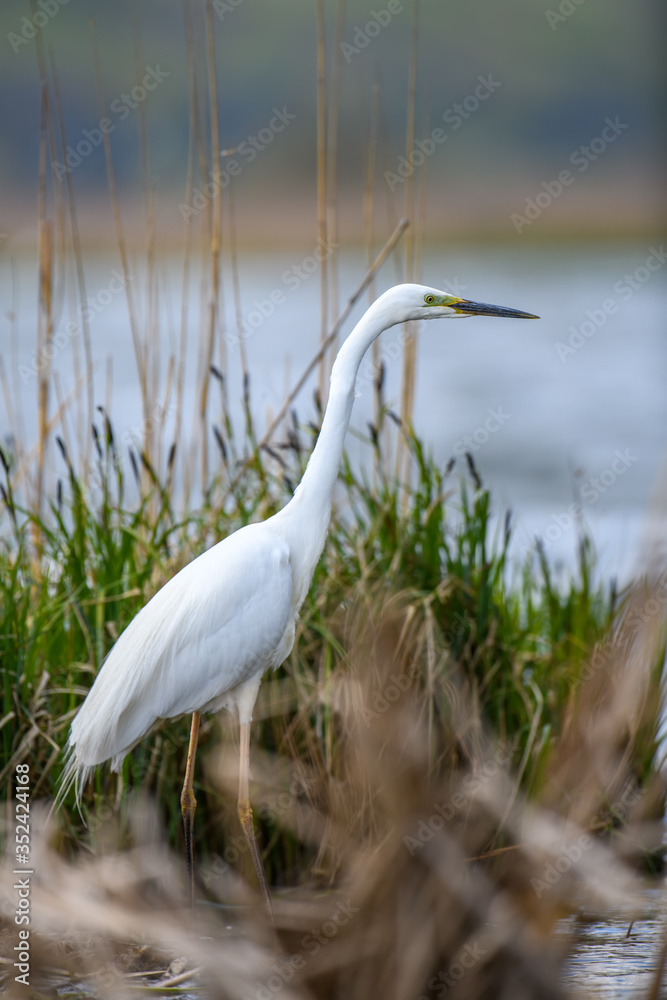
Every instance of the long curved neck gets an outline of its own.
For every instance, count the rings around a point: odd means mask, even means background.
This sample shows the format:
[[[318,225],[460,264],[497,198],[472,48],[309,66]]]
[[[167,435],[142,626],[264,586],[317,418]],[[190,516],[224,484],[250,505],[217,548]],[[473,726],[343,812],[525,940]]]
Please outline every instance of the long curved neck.
[[[324,545],[329,525],[334,491],[353,404],[356,379],[360,364],[367,350],[382,331],[397,322],[396,315],[390,317],[381,296],[364,315],[340,349],[332,369],[329,398],[318,438],[302,479],[291,500],[276,518],[286,536],[298,538],[298,556],[301,571],[308,575],[308,585]]]

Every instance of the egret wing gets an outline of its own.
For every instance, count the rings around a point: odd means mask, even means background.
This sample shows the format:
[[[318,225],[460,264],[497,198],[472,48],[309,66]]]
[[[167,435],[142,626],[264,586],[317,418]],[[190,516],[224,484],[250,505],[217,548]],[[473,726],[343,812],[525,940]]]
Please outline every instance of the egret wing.
[[[109,758],[116,769],[126,754],[159,720],[223,705],[226,693],[283,661],[293,642],[292,581],[289,553],[286,543],[260,523],[242,528],[192,561],[170,580],[133,619],[114,645],[72,726],[70,742],[74,770],[82,773]]]

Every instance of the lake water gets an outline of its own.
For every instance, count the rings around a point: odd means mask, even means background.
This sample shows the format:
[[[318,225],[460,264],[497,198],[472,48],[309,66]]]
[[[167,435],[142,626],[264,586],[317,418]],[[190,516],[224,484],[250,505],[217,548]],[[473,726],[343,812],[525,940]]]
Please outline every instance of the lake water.
[[[440,463],[470,447],[500,512],[511,506],[516,518],[515,554],[520,556],[540,534],[551,553],[570,565],[575,558],[577,531],[570,506],[578,502],[600,553],[600,572],[627,577],[637,567],[649,500],[659,478],[667,429],[667,343],[661,322],[666,269],[659,243],[579,247],[504,246],[447,253],[431,248],[424,256],[423,281],[467,297],[532,311],[542,316],[539,322],[480,318],[420,325],[415,428]],[[246,339],[253,408],[261,431],[317,349],[319,330],[319,279],[301,269],[312,247],[301,254],[289,251],[240,258],[242,315],[254,321],[276,291],[283,297],[268,318],[261,317]],[[87,293],[96,303],[91,327],[96,403],[105,401],[107,373],[112,372],[111,414],[117,436],[137,436],[142,422],[135,361],[123,288],[113,274],[119,263],[111,254],[86,258]],[[23,417],[23,440],[34,441],[36,434],[36,380],[32,366],[35,341],[37,290],[35,261],[24,256],[12,261],[9,247],[0,260],[0,284],[5,313],[0,331],[0,350]],[[174,256],[158,261],[157,311],[151,320],[141,266],[133,262],[131,286],[142,330],[155,325],[160,345],[155,399],[163,401],[168,352],[177,357],[181,303],[181,264]],[[189,313],[191,329],[185,378],[187,416],[195,412],[199,275],[192,273]],[[385,399],[397,408],[400,396],[399,328],[392,328],[379,340],[386,365]],[[366,270],[361,253],[345,253],[340,260],[341,302],[345,302]],[[74,337],[67,339],[52,362],[61,380],[63,398],[74,392]],[[238,344],[229,346],[229,391],[232,414],[240,419],[242,394]],[[352,425],[363,430],[372,413],[372,390],[362,383],[353,414]],[[312,415],[313,378],[295,403],[303,421]],[[378,291],[400,279],[390,260],[378,276]],[[69,316],[64,285],[59,291],[60,315],[55,330],[65,329]],[[222,269],[229,329],[234,329],[229,275]],[[11,429],[3,407],[0,436],[6,439]],[[365,298],[347,325],[345,335],[366,306]],[[213,384],[212,418],[219,398]],[[16,319],[13,328],[8,314],[15,305]],[[69,416],[75,425],[76,399]]]
[[[575,998],[594,998],[598,1000],[639,1000],[650,996],[650,990],[654,983],[665,931],[665,891],[656,888],[645,893],[645,912],[631,924],[633,915],[620,909],[603,921],[596,920],[584,925],[574,957],[567,963],[563,983]],[[656,997],[661,1000],[667,997],[667,970],[663,970],[662,988]],[[572,930],[573,920],[563,922],[562,932]]]

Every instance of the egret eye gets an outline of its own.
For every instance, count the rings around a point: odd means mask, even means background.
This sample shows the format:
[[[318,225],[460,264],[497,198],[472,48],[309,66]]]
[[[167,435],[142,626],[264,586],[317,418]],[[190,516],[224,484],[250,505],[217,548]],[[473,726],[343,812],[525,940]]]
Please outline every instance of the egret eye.
[[[429,294],[425,296],[425,304],[430,305],[435,303],[435,296],[431,294]]]

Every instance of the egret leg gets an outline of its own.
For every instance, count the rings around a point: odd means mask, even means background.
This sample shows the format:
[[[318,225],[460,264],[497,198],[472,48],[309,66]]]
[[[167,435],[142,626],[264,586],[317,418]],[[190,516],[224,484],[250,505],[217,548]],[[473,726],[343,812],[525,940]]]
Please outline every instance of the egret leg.
[[[239,780],[238,815],[253,861],[259,884],[260,891],[271,923],[275,926],[269,889],[261,857],[254,833],[253,816],[249,799],[249,757],[250,723],[240,723],[240,755]]]
[[[190,890],[192,913],[194,922],[195,902],[194,861],[193,854],[194,818],[196,807],[196,800],[193,789],[194,764],[196,752],[200,722],[200,712],[193,712],[189,745],[185,778],[181,796],[181,805],[183,820],[187,870]]]

